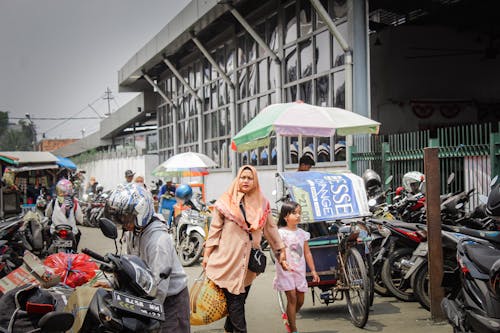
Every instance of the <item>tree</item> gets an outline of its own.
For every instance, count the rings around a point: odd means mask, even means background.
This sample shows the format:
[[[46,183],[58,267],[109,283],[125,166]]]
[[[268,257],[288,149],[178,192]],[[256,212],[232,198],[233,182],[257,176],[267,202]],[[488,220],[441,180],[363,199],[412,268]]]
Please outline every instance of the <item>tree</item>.
[[[34,141],[33,131],[29,122],[23,119],[18,122],[20,128],[9,127],[9,120],[7,112],[0,112],[0,150],[7,151],[28,151],[33,150],[33,139]]]

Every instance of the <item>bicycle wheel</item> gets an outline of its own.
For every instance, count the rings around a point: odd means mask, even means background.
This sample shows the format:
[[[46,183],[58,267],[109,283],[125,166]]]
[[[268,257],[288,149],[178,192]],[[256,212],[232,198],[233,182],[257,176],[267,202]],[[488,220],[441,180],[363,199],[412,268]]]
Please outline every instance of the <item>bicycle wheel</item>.
[[[369,284],[369,305],[372,306],[374,301],[375,285],[374,273],[373,262],[372,257],[370,253],[366,253],[365,256],[366,260],[365,261],[367,272]]]
[[[356,327],[363,328],[368,320],[370,296],[370,284],[365,264],[361,255],[356,248],[349,248],[346,254],[345,261],[346,279],[347,277],[346,285],[350,288],[345,293],[348,307],[352,322]]]

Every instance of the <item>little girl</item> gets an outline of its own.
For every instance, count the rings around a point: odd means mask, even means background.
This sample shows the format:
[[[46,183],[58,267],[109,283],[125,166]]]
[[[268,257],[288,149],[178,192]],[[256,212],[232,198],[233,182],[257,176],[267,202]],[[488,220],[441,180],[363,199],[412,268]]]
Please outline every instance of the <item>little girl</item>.
[[[319,276],[315,270],[314,261],[307,241],[311,238],[309,233],[297,227],[300,222],[301,216],[301,208],[299,204],[292,201],[283,203],[278,221],[279,231],[281,237],[286,247],[286,256],[290,269],[289,271],[284,271],[279,263],[276,261],[276,274],[274,280],[274,288],[279,291],[285,291],[287,299],[286,312],[291,332],[297,332],[296,319],[296,314],[300,309],[304,302],[304,294],[307,290],[308,286],[306,278],[306,262],[310,269],[313,279],[312,281],[316,283],[320,281]]]

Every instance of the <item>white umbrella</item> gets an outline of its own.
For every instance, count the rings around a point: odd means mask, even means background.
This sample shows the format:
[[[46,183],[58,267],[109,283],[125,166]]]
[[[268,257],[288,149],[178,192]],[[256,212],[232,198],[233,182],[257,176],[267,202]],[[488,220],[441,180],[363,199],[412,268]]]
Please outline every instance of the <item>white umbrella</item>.
[[[152,174],[160,177],[167,175],[192,176],[203,175],[208,174],[208,168],[216,167],[217,163],[204,154],[192,152],[188,152],[175,155],[166,160],[153,170]]]

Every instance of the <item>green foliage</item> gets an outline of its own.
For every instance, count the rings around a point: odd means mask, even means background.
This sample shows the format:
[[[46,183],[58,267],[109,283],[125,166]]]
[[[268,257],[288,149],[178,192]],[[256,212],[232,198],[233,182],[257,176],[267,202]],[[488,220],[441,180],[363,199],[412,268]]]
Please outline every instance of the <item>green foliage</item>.
[[[28,121],[24,120],[19,120],[19,128],[11,127],[9,129],[9,120],[7,112],[0,112],[0,150],[5,151],[29,151],[33,150],[33,133],[31,125]]]
[[[9,118],[8,116],[8,112],[4,111],[0,111],[0,133],[4,133],[7,130]]]

